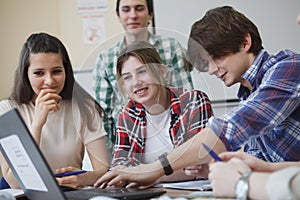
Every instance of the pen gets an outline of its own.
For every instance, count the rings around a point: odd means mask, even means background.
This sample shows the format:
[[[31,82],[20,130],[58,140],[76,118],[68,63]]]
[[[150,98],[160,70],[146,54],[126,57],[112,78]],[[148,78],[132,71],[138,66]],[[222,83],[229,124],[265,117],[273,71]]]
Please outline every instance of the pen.
[[[80,170],[78,171],[73,171],[69,172],[61,173],[54,174],[55,177],[63,177],[67,176],[76,175],[88,172],[85,170]]]
[[[213,150],[209,148],[206,144],[202,143],[202,144],[205,149],[211,156],[211,157],[217,161],[223,161]]]

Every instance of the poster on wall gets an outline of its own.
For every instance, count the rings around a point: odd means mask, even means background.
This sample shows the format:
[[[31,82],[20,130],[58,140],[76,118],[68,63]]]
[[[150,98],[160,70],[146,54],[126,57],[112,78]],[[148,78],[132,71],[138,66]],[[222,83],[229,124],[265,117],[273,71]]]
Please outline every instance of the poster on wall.
[[[105,26],[104,17],[101,15],[86,15],[82,17],[83,27],[83,36],[84,44],[99,44],[104,41],[105,41],[106,38],[105,33]]]
[[[108,0],[77,0],[77,9],[79,13],[97,12],[100,12],[107,11],[108,7]]]

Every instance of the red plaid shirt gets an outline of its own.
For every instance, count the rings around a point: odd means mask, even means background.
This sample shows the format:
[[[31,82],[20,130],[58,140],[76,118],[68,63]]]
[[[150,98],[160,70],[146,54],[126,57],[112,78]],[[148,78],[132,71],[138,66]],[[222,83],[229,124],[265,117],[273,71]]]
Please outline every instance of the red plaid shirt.
[[[210,102],[206,94],[197,90],[185,91],[181,89],[173,88],[169,88],[170,92],[170,100],[171,104],[170,108],[171,120],[169,131],[169,135],[174,148],[180,145],[203,129],[212,115],[212,110]],[[146,116],[146,111],[142,104],[135,102],[130,99],[127,105],[121,111],[118,118],[116,141],[114,148],[114,154],[112,162],[112,166],[120,165],[133,166],[140,164],[142,160],[146,142],[146,123],[147,125]]]

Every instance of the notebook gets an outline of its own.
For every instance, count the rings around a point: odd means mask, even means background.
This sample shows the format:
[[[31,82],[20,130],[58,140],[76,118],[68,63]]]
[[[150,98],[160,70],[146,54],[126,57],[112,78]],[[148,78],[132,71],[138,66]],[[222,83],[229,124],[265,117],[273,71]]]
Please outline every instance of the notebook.
[[[105,188],[107,189],[94,188],[70,191],[63,192],[57,183],[55,178],[51,171],[49,166],[40,150],[36,144],[27,127],[17,109],[13,109],[0,116],[0,149],[2,153],[9,165],[20,186],[28,199],[35,200],[43,199],[44,200],[65,200],[69,199],[80,200],[84,200],[89,199],[95,196],[105,196],[120,199],[145,199],[160,195],[167,191],[161,190],[154,190],[144,189],[146,190],[119,188]]]

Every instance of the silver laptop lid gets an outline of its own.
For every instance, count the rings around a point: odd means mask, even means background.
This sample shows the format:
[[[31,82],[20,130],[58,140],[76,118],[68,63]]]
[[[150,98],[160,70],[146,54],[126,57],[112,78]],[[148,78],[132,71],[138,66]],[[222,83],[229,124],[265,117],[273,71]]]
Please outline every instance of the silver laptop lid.
[[[60,189],[43,155],[35,142],[17,109],[15,108],[0,116],[0,149],[3,155],[10,167],[20,186],[28,199],[37,200],[43,199],[44,200],[65,200],[66,198],[62,191]]]

